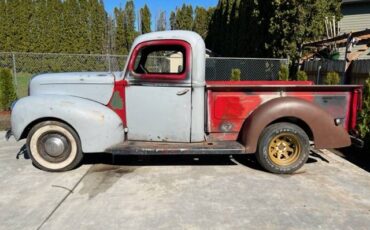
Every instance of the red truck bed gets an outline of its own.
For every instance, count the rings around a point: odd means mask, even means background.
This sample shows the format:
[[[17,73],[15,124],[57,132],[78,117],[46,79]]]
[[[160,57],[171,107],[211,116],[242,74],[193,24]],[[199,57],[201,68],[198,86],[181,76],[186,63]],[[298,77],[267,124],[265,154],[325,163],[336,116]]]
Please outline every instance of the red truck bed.
[[[342,118],[344,127],[348,130],[354,129],[356,125],[357,110],[361,107],[361,98],[360,98],[362,86],[354,85],[342,85],[338,86],[316,85],[309,81],[237,81],[233,82],[213,81],[207,81],[206,85],[208,100],[208,133],[222,134],[223,138],[230,140],[236,139],[245,119],[260,105],[266,102],[279,97],[294,97],[309,101],[319,106],[336,118]]]

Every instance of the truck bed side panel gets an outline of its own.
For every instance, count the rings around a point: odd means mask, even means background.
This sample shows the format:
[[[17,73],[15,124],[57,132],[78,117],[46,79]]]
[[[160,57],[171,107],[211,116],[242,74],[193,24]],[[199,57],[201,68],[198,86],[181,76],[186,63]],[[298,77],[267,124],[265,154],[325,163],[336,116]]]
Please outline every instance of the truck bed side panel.
[[[339,118],[343,120],[344,128],[348,130],[350,125],[350,120],[351,104],[353,92],[357,88],[354,86],[347,87],[309,86],[278,86],[274,85],[262,86],[228,86],[222,87],[214,85],[208,87],[208,132],[212,135],[217,135],[222,139],[225,133],[231,134],[234,133],[239,133],[247,117],[259,106],[275,98],[282,97],[293,97],[303,99],[313,103],[322,108],[335,118]],[[237,135],[232,136],[236,139]],[[228,135],[228,141],[231,135]]]

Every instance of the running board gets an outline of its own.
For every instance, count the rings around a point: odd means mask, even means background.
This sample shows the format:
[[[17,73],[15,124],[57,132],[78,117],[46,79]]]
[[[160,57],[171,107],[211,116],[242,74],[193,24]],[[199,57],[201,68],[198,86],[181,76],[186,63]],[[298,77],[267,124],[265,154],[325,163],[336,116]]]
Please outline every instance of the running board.
[[[199,155],[205,154],[214,155],[224,155],[245,154],[245,147],[241,144],[235,141],[212,142],[192,143],[175,143],[153,142],[146,142],[126,141],[126,142],[119,144],[107,149],[106,152],[116,155]]]

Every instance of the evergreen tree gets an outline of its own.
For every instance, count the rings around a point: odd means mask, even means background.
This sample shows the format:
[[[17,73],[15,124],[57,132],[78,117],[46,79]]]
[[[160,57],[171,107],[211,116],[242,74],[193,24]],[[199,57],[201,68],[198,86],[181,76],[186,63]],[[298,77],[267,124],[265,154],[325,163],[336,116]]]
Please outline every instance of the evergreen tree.
[[[106,24],[105,28],[106,34],[106,39],[103,52],[110,54],[116,53],[115,52],[115,48],[114,50],[115,44],[115,37],[116,29],[114,23],[114,19],[112,16],[108,15],[107,14],[106,20]]]
[[[173,11],[171,11],[170,18],[170,29],[172,30],[176,30],[176,13]]]
[[[208,12],[205,8],[201,7],[196,7],[195,12],[195,16],[192,30],[195,32],[196,32],[202,36],[204,38],[206,37],[208,32],[209,18]]]
[[[89,12],[90,14],[91,31],[90,36],[91,36],[90,41],[90,52],[93,53],[104,53],[104,47],[106,46],[107,34],[106,27],[107,19],[107,15],[105,11],[103,1],[101,0],[90,0],[90,4],[91,4]]]
[[[126,2],[126,3],[124,11],[124,37],[126,41],[125,43],[126,47],[126,50],[129,51],[134,40],[137,35],[137,33],[135,30],[135,11],[134,4],[133,0],[130,0]]]
[[[181,8],[177,9],[176,16],[176,21],[175,26],[176,24],[176,29],[183,30],[192,30],[193,24],[193,10],[191,5],[189,5],[183,4]]]
[[[338,20],[340,17],[340,0],[305,0],[301,1],[289,0],[284,1],[238,0],[220,0],[216,8],[210,23],[208,35],[206,39],[207,46],[216,52],[228,56],[244,56],[267,57],[287,57],[296,58],[298,54],[297,50],[300,45],[306,41],[321,38],[324,34],[324,17],[334,15]]]
[[[156,25],[156,31],[162,31],[166,30],[167,27],[166,14],[164,11],[161,11],[157,20]]]
[[[140,9],[140,20],[141,18],[140,24],[141,30],[141,34],[143,34],[151,32],[151,14],[148,6],[145,4],[143,8]]]
[[[43,40],[45,41],[45,47],[44,52],[57,53],[61,52],[61,42],[62,44],[61,35],[62,31],[63,19],[61,15],[61,13],[63,10],[62,2],[59,0],[48,0],[45,8],[46,10],[43,15],[43,19],[46,23],[44,30],[45,29],[46,30],[42,39]],[[30,36],[34,36],[32,35],[30,34]]]
[[[6,23],[7,19],[6,10],[6,3],[4,0],[0,0],[0,36],[0,52],[1,50],[5,51],[7,49],[6,46],[6,35],[7,37],[6,31],[8,28]]]
[[[61,51],[67,53],[74,53],[78,52],[78,49],[80,41],[78,30],[78,24],[77,22],[78,18],[77,18],[79,10],[77,9],[79,8],[77,0],[65,0],[63,3],[63,8],[62,15],[63,13],[63,18],[62,35],[61,33],[62,40]]]
[[[16,94],[13,84],[11,71],[8,69],[0,69],[0,110],[8,110],[12,102],[16,100],[17,97]]]
[[[125,36],[126,32],[125,33],[125,28],[124,23],[125,25],[124,13],[122,9],[115,8],[114,10],[115,20],[115,34],[114,45],[113,49],[115,54],[127,54],[128,52]]]

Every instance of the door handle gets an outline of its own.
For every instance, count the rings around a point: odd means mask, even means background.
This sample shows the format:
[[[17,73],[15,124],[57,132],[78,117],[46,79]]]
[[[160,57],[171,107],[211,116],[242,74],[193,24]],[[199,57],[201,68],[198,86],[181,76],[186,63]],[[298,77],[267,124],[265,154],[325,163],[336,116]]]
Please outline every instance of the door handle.
[[[178,96],[184,95],[190,91],[190,89],[186,89],[182,90],[178,92],[177,93]]]

